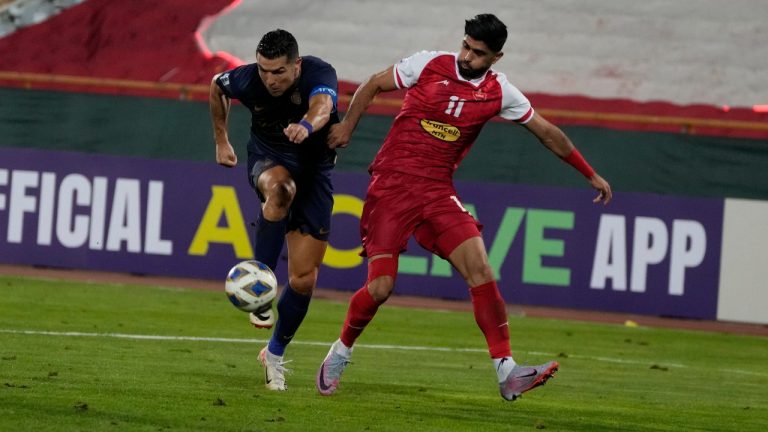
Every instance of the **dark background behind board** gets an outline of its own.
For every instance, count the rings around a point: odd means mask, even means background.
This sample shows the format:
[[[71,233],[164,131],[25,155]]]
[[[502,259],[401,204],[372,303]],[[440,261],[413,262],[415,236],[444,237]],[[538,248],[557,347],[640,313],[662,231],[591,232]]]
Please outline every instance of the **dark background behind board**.
[[[3,88],[0,92],[0,146],[59,150],[183,160],[216,161],[207,103],[155,98],[146,98]],[[582,126],[562,127],[597,171],[610,181],[619,199],[622,191],[663,193],[676,195],[768,199],[768,141],[652,132],[634,132]],[[588,187],[580,175],[551,155],[522,127],[511,123],[493,122],[488,124],[456,175],[456,179],[555,186]],[[365,172],[393,121],[391,116],[367,115],[361,121],[348,149],[339,151],[338,171]],[[230,119],[230,137],[242,164],[245,160],[245,144],[248,138],[250,115],[242,106],[234,105]]]

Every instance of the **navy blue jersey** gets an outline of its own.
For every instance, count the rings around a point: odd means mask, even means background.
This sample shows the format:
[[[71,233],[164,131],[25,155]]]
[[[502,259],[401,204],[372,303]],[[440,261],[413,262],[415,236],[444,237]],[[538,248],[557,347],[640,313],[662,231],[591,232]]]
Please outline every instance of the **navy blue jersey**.
[[[302,159],[309,158],[318,162],[332,160],[335,156],[335,151],[327,147],[327,136],[330,125],[340,122],[336,108],[338,83],[335,69],[329,64],[314,56],[302,56],[301,72],[297,83],[280,96],[276,97],[270,95],[258,74],[258,66],[254,63],[241,66],[228,71],[219,76],[216,82],[226,96],[240,101],[252,114],[251,126],[252,138],[258,141],[257,145],[264,146],[281,153],[295,153]],[[333,109],[329,122],[321,129],[315,131],[304,141],[300,144],[291,143],[282,131],[289,123],[298,123],[308,111],[310,98],[319,93],[329,94],[333,100]]]

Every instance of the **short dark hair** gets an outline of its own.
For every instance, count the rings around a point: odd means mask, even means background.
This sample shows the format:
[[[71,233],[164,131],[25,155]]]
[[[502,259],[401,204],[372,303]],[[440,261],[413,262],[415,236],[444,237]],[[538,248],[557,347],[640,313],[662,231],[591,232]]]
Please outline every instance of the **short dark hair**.
[[[296,59],[299,53],[298,48],[298,43],[292,34],[285,30],[281,29],[276,29],[265,34],[261,39],[257,47],[256,53],[268,59],[275,59],[286,55],[288,61],[292,61]]]
[[[493,14],[480,14],[465,22],[465,34],[472,38],[483,42],[494,52],[500,52],[506,42],[507,36],[507,26]]]

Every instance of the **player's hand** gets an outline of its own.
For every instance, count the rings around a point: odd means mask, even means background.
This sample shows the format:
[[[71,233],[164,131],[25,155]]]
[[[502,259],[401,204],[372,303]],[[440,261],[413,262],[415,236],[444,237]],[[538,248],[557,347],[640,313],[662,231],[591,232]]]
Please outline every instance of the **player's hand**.
[[[291,143],[299,144],[305,140],[309,135],[309,131],[303,125],[296,123],[291,123],[284,129],[284,133]]]
[[[609,203],[612,198],[612,192],[609,183],[605,180],[598,174],[594,174],[589,180],[591,186],[598,191],[599,191],[599,195],[592,202],[596,203],[602,202],[604,205]]]
[[[218,164],[227,167],[235,167],[237,163],[237,157],[231,144],[228,141],[223,143],[217,143],[216,148],[216,160]]]
[[[339,148],[346,148],[349,144],[351,137],[352,131],[348,129],[343,121],[341,123],[335,124],[330,127],[328,136],[327,141],[328,147],[332,149]]]

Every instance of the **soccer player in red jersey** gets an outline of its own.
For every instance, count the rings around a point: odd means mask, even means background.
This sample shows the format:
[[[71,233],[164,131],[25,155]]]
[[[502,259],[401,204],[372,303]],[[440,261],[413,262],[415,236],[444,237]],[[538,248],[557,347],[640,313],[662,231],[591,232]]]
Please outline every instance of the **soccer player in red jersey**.
[[[372,76],[357,89],[343,121],[332,127],[328,139],[330,148],[346,147],[361,116],[377,93],[407,88],[403,105],[370,168],[371,177],[361,220],[363,254],[368,257],[368,277],[365,285],[352,296],[340,338],[332,346],[317,374],[316,384],[320,394],[329,395],[336,391],[342,371],[349,362],[353,344],[392,292],[397,274],[398,255],[406,248],[408,239],[412,234],[422,247],[448,260],[467,282],[476,321],[484,335],[497,373],[501,396],[507,400],[514,400],[524,392],[543,384],[555,373],[559,365],[553,361],[537,366],[517,365],[511,355],[506,309],[489,265],[478,222],[461,205],[452,182],[453,173],[476,139],[485,123],[497,115],[523,125],[548,149],[583,174],[591,186],[600,193],[593,201],[608,204],[612,196],[610,185],[593,170],[563,132],[534,111],[528,99],[501,74],[490,68],[504,55],[501,51],[507,36],[506,26],[492,14],[481,14],[465,22],[465,33],[459,52],[419,52]]]

